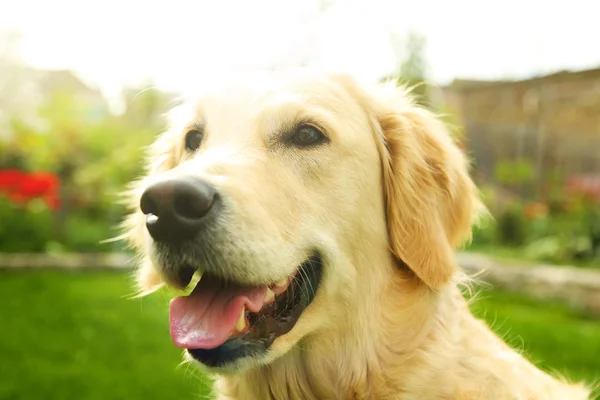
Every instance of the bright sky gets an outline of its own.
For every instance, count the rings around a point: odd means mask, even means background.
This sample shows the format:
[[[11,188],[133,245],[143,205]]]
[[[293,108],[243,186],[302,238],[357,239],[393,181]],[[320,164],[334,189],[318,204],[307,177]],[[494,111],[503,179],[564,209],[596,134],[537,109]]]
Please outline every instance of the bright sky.
[[[521,77],[563,69],[578,69],[600,66],[600,0],[506,0],[491,2],[472,0],[296,0],[88,0],[0,0],[0,29],[13,28],[25,34],[20,53],[26,62],[41,68],[72,68],[87,80],[98,84],[109,96],[117,93],[123,84],[140,82],[151,76],[158,87],[181,92],[208,80],[242,69],[262,68],[273,65],[293,66],[305,59],[320,67],[347,70],[368,79],[376,79],[396,69],[398,52],[391,45],[390,30],[403,35],[408,29],[417,30],[427,37],[427,57],[432,79],[443,84],[456,77],[471,78],[502,78]]]

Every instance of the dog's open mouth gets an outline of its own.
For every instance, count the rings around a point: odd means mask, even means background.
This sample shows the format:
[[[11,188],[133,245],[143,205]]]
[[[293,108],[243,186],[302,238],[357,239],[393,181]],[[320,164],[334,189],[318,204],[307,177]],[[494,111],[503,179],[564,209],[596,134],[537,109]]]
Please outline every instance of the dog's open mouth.
[[[231,341],[257,342],[266,348],[278,337],[285,334],[291,330],[304,310],[313,300],[322,275],[322,259],[316,253],[300,265],[294,274],[272,285],[250,286],[226,281],[213,275],[204,274],[189,296],[174,298],[170,305],[170,330],[172,339],[176,346],[187,349],[189,352],[216,349]]]

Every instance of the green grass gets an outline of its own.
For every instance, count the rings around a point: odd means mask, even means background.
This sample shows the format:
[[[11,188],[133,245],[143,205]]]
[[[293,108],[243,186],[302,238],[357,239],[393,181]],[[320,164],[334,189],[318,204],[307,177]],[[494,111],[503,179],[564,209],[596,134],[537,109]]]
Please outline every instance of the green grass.
[[[93,400],[122,399],[200,399],[202,393],[207,393],[207,384],[185,366],[178,368],[181,353],[170,341],[168,329],[168,298],[160,295],[134,300],[124,298],[132,293],[128,273],[45,271],[0,271],[0,290],[2,301],[0,308],[0,399],[22,400],[29,399]]]
[[[159,294],[142,299],[131,300],[124,298],[131,293],[128,274],[120,272],[12,271],[0,270],[0,291],[2,302],[0,309],[0,399],[22,400],[45,399],[77,400],[136,399],[203,399],[208,392],[207,382],[185,366],[179,367],[180,351],[171,344],[168,332],[168,296]],[[559,304],[541,304],[521,296],[485,291],[474,307],[476,313],[485,316],[502,336],[506,337],[546,368],[555,368],[575,379],[600,378],[600,321],[572,313]]]
[[[472,307],[474,314],[486,320],[491,328],[515,348],[519,350],[538,366],[548,371],[556,371],[570,380],[596,382],[600,380],[600,320],[570,310],[563,304],[555,302],[538,302],[522,295],[493,291],[483,291],[478,294]]]

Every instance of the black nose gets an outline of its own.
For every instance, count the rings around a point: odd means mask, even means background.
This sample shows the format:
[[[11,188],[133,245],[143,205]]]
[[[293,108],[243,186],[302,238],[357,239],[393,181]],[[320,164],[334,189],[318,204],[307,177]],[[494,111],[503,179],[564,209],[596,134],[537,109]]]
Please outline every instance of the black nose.
[[[201,179],[186,176],[182,177],[171,177],[157,182],[147,187],[141,197],[140,204],[141,210],[146,216],[146,226],[153,239],[160,242],[176,243],[193,238],[202,228],[204,219],[213,206],[215,201],[216,191],[213,187]]]

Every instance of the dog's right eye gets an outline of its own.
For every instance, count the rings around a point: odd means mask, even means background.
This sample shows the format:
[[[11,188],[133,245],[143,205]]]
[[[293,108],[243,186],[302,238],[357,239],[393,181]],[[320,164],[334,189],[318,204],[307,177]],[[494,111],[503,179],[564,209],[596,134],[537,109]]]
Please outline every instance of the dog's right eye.
[[[290,135],[289,139],[291,144],[298,147],[303,148],[313,147],[328,141],[327,137],[317,128],[315,126],[308,124],[303,124],[296,128],[296,130]]]
[[[187,132],[185,138],[185,145],[186,149],[193,152],[197,150],[200,146],[202,142],[204,134],[201,130],[195,129],[194,129]]]

